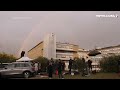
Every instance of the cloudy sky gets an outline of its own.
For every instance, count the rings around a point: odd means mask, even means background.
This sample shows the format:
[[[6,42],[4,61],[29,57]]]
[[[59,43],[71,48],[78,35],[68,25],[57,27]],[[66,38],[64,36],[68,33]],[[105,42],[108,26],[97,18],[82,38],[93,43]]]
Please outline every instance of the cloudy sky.
[[[88,49],[92,49],[96,46],[97,47],[104,47],[109,46],[116,45],[120,44],[120,11],[0,11],[0,52],[4,52],[16,55],[19,55],[20,50],[23,50],[27,51],[37,44],[42,41],[44,36],[48,33],[55,33],[57,38],[58,43],[59,42],[68,42],[74,44],[78,44],[81,48]],[[116,15],[119,17],[96,17],[96,15]]]

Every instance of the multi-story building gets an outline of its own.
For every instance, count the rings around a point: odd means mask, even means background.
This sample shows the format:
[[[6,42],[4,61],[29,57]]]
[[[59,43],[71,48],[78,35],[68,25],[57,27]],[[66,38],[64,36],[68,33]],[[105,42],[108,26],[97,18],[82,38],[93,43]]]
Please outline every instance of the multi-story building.
[[[120,45],[115,45],[117,46],[111,46],[97,49],[95,49],[101,53],[100,55],[92,56],[92,58],[100,59],[101,58],[105,56],[116,55],[120,55]]]
[[[80,46],[76,45],[67,43],[64,43],[56,42],[56,59],[69,60],[70,58],[73,59],[74,57],[78,57],[78,52],[77,54],[79,47]]]
[[[99,62],[103,56],[107,56],[115,54],[117,55],[119,54],[120,56],[120,45],[107,47],[101,48],[96,49],[100,52],[102,53],[100,55],[92,56],[88,56],[89,51],[90,52],[89,50],[85,50],[81,48],[79,48],[79,46],[74,44],[66,43],[56,42],[56,38],[55,34],[51,33],[51,34],[46,35],[43,41],[38,44],[30,50],[28,52],[28,57],[34,59],[40,56],[41,56],[45,57],[49,59],[53,58],[54,60],[59,59],[63,60],[64,62],[65,60],[66,65],[66,69],[68,69],[68,62],[70,58],[73,59],[76,57],[79,58],[85,58],[85,60],[91,59],[93,63],[91,64],[95,65],[98,65],[99,63]]]
[[[67,67],[68,65],[68,61],[70,58],[73,59],[76,57],[80,58],[88,56],[87,55],[88,51],[84,50],[85,49],[80,49],[78,45],[66,43],[56,42],[56,38],[55,34],[51,33],[53,34],[49,34],[43,39],[45,40],[41,42],[34,47],[30,50],[29,49],[28,54],[27,56],[33,59],[37,58],[37,57],[41,56],[45,57],[49,59],[53,58],[54,60],[59,59],[63,60],[64,61],[65,61]]]
[[[100,55],[92,56],[88,56],[89,51],[90,52],[89,50],[85,50],[81,48],[79,48],[79,46],[74,44],[66,43],[56,42],[56,38],[55,34],[51,33],[52,34],[48,34],[47,37],[46,35],[43,41],[38,44],[30,50],[29,50],[27,55],[29,56],[27,57],[34,59],[40,56],[41,56],[45,57],[49,59],[53,58],[54,60],[59,59],[63,60],[64,62],[65,60],[66,65],[66,69],[68,69],[68,62],[70,58],[73,59],[76,57],[79,58],[85,58],[85,60],[91,59],[93,63],[91,64],[96,65],[100,64],[99,63],[99,62],[103,56],[107,56],[115,54],[120,55],[120,45],[107,47],[101,48],[96,49],[100,52],[102,53]]]
[[[54,59],[69,60],[70,58],[73,59],[76,57],[80,58],[88,56],[87,53],[90,52],[80,48],[79,47],[78,45],[66,43],[56,42],[56,36],[52,33],[53,34],[49,34],[43,39],[45,40],[41,42],[34,47],[30,50],[28,52],[28,57],[32,58],[33,59],[37,58],[37,57],[41,56],[45,57],[49,59],[53,58]]]
[[[120,45],[115,45],[117,46],[111,46],[98,49],[99,53],[100,51],[102,55],[106,56],[115,54],[116,55],[120,55]]]
[[[89,59],[88,52],[89,54],[89,50],[80,49],[79,47],[78,52],[78,58],[85,58],[85,60]]]
[[[95,65],[99,67],[95,68],[92,69],[95,69],[100,70],[99,65],[100,59],[101,61],[104,56],[106,57],[112,55],[120,55],[120,45],[116,45],[118,46],[112,46],[96,49],[100,52],[102,53],[100,54],[95,56],[91,56],[89,57],[92,61],[93,62],[92,65],[95,66]]]

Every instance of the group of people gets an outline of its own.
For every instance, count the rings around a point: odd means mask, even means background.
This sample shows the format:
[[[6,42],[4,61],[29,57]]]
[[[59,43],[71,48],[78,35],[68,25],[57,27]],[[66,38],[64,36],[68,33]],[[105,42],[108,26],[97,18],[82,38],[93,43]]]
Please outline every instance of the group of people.
[[[51,62],[50,60],[47,68],[48,75],[50,79],[53,77],[53,73],[54,73],[60,77],[58,78],[64,78],[63,74],[65,70],[65,62],[59,59],[59,61],[58,62],[54,62],[51,58]],[[89,75],[90,73],[91,71],[92,73],[92,61],[91,60],[85,61],[84,57],[83,59],[82,57],[83,65],[82,72],[82,76]],[[73,61],[71,58],[69,61],[69,74],[71,74],[72,64],[73,66]]]
[[[65,62],[59,59],[58,61],[54,61],[51,57],[51,60],[48,61],[48,63],[47,67],[46,67],[49,79],[53,78],[53,74],[57,75],[58,77],[63,79],[64,77],[65,69],[66,65],[65,67]],[[91,71],[92,73],[92,61],[91,60],[87,60],[87,62],[83,57],[82,59],[82,65],[83,63],[82,72],[82,76],[84,76],[90,74]],[[35,68],[36,74],[38,74],[40,70],[40,64],[36,62],[35,64],[34,62],[34,66]],[[73,63],[73,61],[71,58],[69,61],[69,68],[68,66],[69,70],[69,74],[71,74],[72,67]]]
[[[36,76],[39,72],[40,74],[41,64],[39,62],[33,62],[32,64],[34,68]]]
[[[82,58],[83,67],[82,68],[82,76],[89,75],[90,75],[90,72],[92,72],[92,61],[90,60],[86,61],[84,60],[86,59]]]
[[[55,74],[59,76],[59,78],[63,78],[62,79],[64,78],[63,75],[65,68],[65,62],[59,59],[59,61],[57,62],[52,61],[54,60],[49,61],[47,68],[47,72],[50,79],[54,76],[52,75]]]

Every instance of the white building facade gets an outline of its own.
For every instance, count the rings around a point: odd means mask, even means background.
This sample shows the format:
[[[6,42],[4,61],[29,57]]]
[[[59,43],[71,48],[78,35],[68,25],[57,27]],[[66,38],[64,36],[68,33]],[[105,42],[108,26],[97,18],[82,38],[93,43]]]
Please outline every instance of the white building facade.
[[[56,59],[56,38],[55,34],[51,33],[51,34],[46,35],[43,42],[44,42],[43,49],[43,56],[49,59],[54,58],[52,59]]]

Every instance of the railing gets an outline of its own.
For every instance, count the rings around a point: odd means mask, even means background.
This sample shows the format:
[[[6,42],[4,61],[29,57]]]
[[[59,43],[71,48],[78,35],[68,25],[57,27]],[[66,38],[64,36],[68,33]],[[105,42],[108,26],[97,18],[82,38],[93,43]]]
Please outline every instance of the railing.
[[[61,55],[59,54],[64,55],[73,55],[73,53],[65,53],[67,52],[63,53],[56,52],[56,55]]]
[[[73,50],[74,51],[73,49],[67,48],[58,48],[58,47],[55,49],[62,50],[71,50],[69,51]]]
[[[70,60],[70,58],[55,58],[57,59],[66,60]]]

